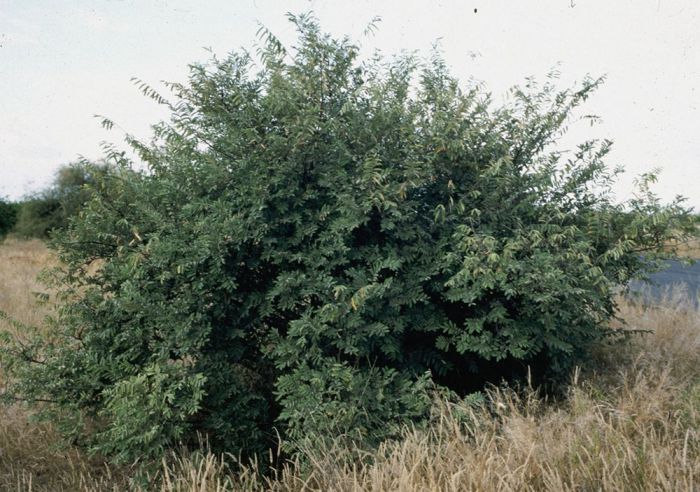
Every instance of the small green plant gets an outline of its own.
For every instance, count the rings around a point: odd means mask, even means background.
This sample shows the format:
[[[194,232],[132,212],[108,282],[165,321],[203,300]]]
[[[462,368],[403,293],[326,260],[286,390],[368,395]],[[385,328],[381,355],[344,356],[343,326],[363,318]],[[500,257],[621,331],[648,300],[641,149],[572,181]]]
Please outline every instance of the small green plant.
[[[170,102],[140,81],[141,90],[172,110],[171,121],[157,124],[151,145],[126,138],[148,166],[148,172],[133,171],[123,152],[108,152],[121,174],[105,181],[66,230],[56,234],[53,244],[64,266],[54,276],[64,303],[48,334],[5,352],[17,382],[12,390],[24,398],[51,401],[39,410],[76,441],[123,461],[157,457],[175,445],[195,445],[203,433],[214,449],[249,455],[265,451],[281,437],[290,445],[312,436],[338,434],[371,444],[395,435],[403,424],[429,416],[432,386],[466,395],[486,383],[525,374],[528,365],[554,378],[584,359],[591,344],[609,334],[617,287],[651,270],[666,241],[691,233],[691,217],[680,200],[663,206],[649,190],[647,175],[635,199],[617,205],[608,191],[617,174],[603,163],[612,143],[587,141],[568,154],[555,148],[573,113],[603,81],[590,78],[574,89],[558,91],[552,82],[512,89],[508,103],[497,108],[479,86],[460,86],[437,53],[425,62],[408,55],[387,61],[377,57],[362,62],[357,45],[327,36],[310,16],[290,17],[300,36],[292,51],[265,30],[257,64],[247,52],[192,67],[188,84],[170,84],[176,101]]]

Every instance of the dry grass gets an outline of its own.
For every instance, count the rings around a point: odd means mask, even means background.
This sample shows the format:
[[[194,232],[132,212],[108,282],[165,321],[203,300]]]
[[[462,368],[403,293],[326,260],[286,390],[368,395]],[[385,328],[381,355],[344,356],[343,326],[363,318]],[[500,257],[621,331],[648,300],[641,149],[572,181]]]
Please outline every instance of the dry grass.
[[[675,246],[677,250],[679,255],[688,257],[696,259],[700,259],[700,225],[698,225],[696,237],[687,239],[686,241],[678,243],[672,243],[668,246]]]
[[[53,258],[43,242],[38,240],[22,241],[14,239],[7,239],[0,246],[0,277],[1,281],[0,296],[0,310],[11,313],[14,318],[23,323],[31,325],[37,325],[41,323],[47,311],[38,307],[33,293],[45,292],[47,290],[37,282],[36,278],[41,269],[53,263]]]
[[[166,492],[214,492],[233,490],[321,491],[528,490],[576,491],[599,490],[700,490],[700,315],[697,311],[663,307],[647,309],[623,302],[620,312],[632,328],[651,331],[625,346],[602,347],[594,368],[585,368],[574,376],[567,399],[549,403],[530,388],[519,392],[503,388],[490,390],[484,404],[436,402],[434,420],[426,430],[407,429],[402,440],[387,443],[361,463],[355,459],[360,451],[339,447],[307,452],[305,467],[290,463],[273,478],[260,478],[253,465],[233,473],[221,458],[207,453],[180,454],[164,464],[157,484],[149,488]],[[125,475],[96,461],[90,461],[75,450],[55,450],[51,444],[57,440],[50,428],[27,423],[25,409],[17,407],[5,409],[0,429],[0,489],[35,491],[84,490],[127,490]],[[0,246],[0,273],[3,283],[0,292],[0,306],[25,322],[39,322],[43,315],[35,310],[27,293],[39,289],[32,279],[39,267],[51,258],[40,243],[10,243]]]
[[[700,259],[700,239],[695,239],[689,241],[680,247],[679,248],[679,254],[683,256],[687,256],[696,259]]]

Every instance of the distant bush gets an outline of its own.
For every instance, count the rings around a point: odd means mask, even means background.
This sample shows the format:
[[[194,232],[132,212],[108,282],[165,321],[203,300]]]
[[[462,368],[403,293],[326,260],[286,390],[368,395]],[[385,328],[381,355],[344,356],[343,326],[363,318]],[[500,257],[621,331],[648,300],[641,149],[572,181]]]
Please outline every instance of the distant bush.
[[[66,302],[50,333],[7,353],[22,398],[50,400],[41,410],[77,441],[124,462],[160,456],[169,446],[195,444],[202,433],[215,449],[247,455],[265,451],[280,435],[288,443],[340,435],[370,444],[395,435],[402,425],[427,415],[433,385],[463,394],[489,382],[524,374],[530,364],[547,376],[560,376],[585,357],[591,344],[610,334],[617,286],[653,268],[656,255],[670,239],[690,233],[690,216],[680,200],[663,206],[647,188],[654,176],[646,176],[635,199],[616,205],[608,192],[616,174],[603,164],[611,142],[585,142],[570,154],[554,148],[572,114],[602,81],[588,80],[574,90],[557,91],[551,83],[512,89],[509,103],[494,108],[489,95],[477,86],[460,87],[438,55],[422,64],[409,56],[360,62],[356,45],[326,37],[312,19],[292,17],[300,33],[296,49],[287,52],[274,37],[266,33],[259,72],[247,53],[192,66],[188,85],[170,84],[178,101],[169,102],[143,83],[142,91],[172,109],[172,121],[155,126],[156,141],[151,146],[126,138],[149,166],[149,172],[132,172],[123,153],[109,152],[125,174],[105,182],[109,193],[94,193],[78,217],[53,242],[66,269],[56,277]]]
[[[18,208],[19,208],[18,204],[10,202],[0,199],[0,238],[4,237],[8,233],[14,228],[17,220]]]
[[[24,200],[19,205],[18,219],[16,223],[14,232],[18,235],[25,238],[43,238],[47,237],[50,231],[65,224],[60,213],[60,205],[57,199],[46,196],[35,196]]]
[[[78,162],[65,165],[59,169],[53,182],[48,188],[26,198],[20,203],[14,232],[23,237],[47,238],[51,231],[66,227],[71,217],[77,215],[83,205],[90,197],[93,192],[92,188],[99,176],[104,176],[110,168],[104,164],[95,164],[87,162]]]

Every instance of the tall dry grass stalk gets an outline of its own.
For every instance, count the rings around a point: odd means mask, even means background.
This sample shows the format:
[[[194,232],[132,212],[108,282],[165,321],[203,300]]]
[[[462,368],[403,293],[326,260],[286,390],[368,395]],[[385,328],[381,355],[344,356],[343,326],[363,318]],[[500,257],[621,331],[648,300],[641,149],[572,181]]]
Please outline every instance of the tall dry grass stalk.
[[[507,388],[491,388],[482,403],[436,402],[433,421],[425,429],[407,429],[399,441],[387,442],[371,454],[339,444],[322,449],[310,448],[303,457],[304,463],[289,463],[271,477],[261,477],[258,465],[232,466],[234,459],[205,452],[179,453],[164,462],[161,470],[144,489],[165,492],[219,492],[232,490],[315,491],[409,491],[442,490],[450,491],[535,490],[568,491],[605,490],[700,490],[700,314],[677,303],[671,307],[646,308],[623,301],[619,312],[627,321],[626,329],[647,330],[626,344],[601,347],[594,362],[575,373],[566,398],[549,402],[530,387],[518,392]],[[0,426],[0,489],[31,491],[98,491],[139,489],[129,484],[128,471],[111,468],[72,449],[55,449],[57,438],[49,426],[28,424],[26,410],[18,406],[3,410]],[[0,273],[2,281],[0,307],[26,322],[37,323],[44,315],[33,306],[29,292],[41,289],[33,280],[39,268],[52,259],[41,244],[11,242],[0,246]]]

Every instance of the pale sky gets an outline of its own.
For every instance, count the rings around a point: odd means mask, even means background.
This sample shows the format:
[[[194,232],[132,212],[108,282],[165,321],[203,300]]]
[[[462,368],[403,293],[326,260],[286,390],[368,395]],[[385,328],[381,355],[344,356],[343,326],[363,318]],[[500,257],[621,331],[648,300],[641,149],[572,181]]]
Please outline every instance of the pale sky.
[[[119,131],[103,131],[93,114],[104,114],[125,130],[143,139],[150,134],[150,125],[168,116],[161,107],[140,93],[129,80],[135,76],[158,88],[161,80],[185,82],[188,63],[208,60],[207,46],[220,56],[241,47],[252,48],[259,20],[287,44],[293,44],[295,33],[283,14],[314,10],[325,30],[357,39],[374,16],[383,18],[374,37],[363,39],[363,46],[391,55],[403,49],[427,52],[438,39],[452,71],[465,81],[471,77],[484,82],[500,102],[507,88],[531,75],[542,80],[551,69],[558,66],[562,88],[587,75],[607,75],[607,82],[588,102],[583,112],[599,114],[604,122],[591,128],[585,122],[575,125],[564,146],[592,137],[612,139],[615,143],[608,160],[611,166],[622,164],[628,171],[615,190],[620,198],[628,198],[633,177],[657,167],[663,170],[655,189],[665,201],[679,194],[689,197],[689,204],[700,210],[700,0],[538,0],[426,1],[234,0],[222,1],[149,0],[0,0],[0,195],[14,199],[45,186],[59,166],[81,156],[99,159],[101,140],[122,144]]]

